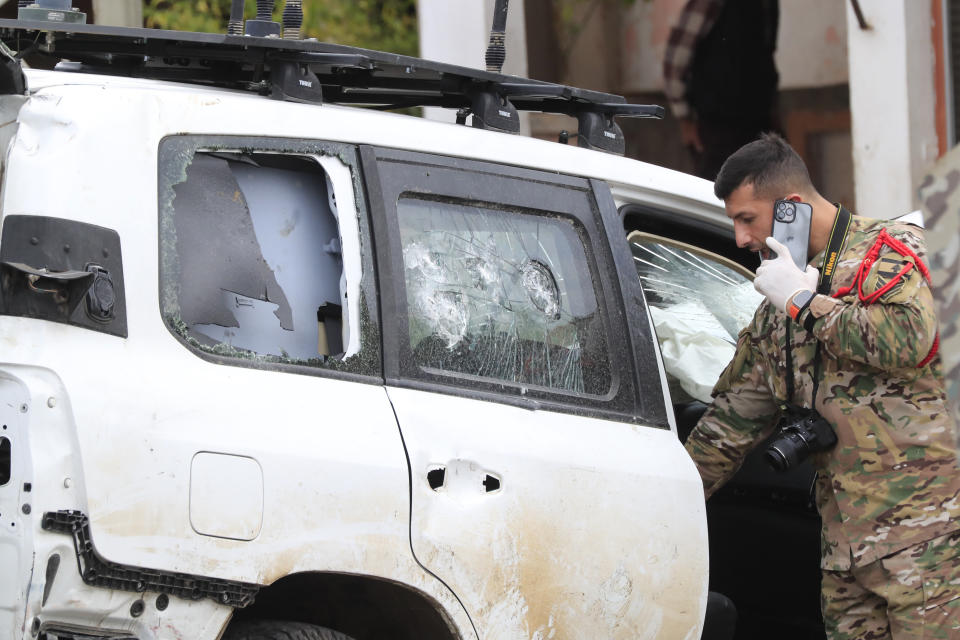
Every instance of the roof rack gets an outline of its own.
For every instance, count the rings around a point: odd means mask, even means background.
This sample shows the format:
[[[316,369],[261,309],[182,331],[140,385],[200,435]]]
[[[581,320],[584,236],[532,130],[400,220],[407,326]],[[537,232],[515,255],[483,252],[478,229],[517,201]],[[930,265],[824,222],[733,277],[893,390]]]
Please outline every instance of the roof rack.
[[[51,59],[63,70],[158,79],[251,91],[277,99],[301,102],[364,105],[382,109],[429,106],[459,109],[457,121],[463,125],[468,114],[473,114],[472,126],[513,133],[519,132],[518,110],[564,114],[578,119],[578,145],[622,155],[626,147],[616,116],[663,118],[662,106],[628,104],[621,96],[366,49],[309,40],[287,40],[274,38],[6,19],[0,21],[0,40],[21,58],[28,55]],[[6,73],[0,72],[0,82],[14,71],[10,60]]]

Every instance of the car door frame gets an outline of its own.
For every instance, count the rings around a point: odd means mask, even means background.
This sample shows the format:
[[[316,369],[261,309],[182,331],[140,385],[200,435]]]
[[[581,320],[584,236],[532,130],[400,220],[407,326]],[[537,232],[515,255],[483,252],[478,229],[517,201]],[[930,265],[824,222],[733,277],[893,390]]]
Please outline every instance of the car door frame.
[[[393,330],[383,321],[383,372],[387,385],[446,393],[528,407],[549,409],[670,429],[659,371],[657,348],[640,287],[612,195],[603,181],[496,163],[363,145],[359,146],[374,239],[381,315],[399,325]],[[411,181],[396,183],[389,163],[420,167],[426,179],[431,173],[456,177],[452,187],[445,180],[443,195],[468,201],[503,205],[535,211],[558,212],[577,221],[594,281],[598,307],[602,309],[607,336],[614,395],[622,406],[582,394],[546,392],[532,389],[521,391],[502,384],[473,383],[469,388],[438,378],[427,379],[406,374],[401,362],[410,347],[403,343],[408,334],[402,249],[399,244],[397,201],[402,194],[438,195]],[[556,188],[576,189],[586,193],[591,209],[590,213],[571,211]],[[476,197],[484,189],[477,181],[512,185],[512,193],[500,192],[498,199]]]

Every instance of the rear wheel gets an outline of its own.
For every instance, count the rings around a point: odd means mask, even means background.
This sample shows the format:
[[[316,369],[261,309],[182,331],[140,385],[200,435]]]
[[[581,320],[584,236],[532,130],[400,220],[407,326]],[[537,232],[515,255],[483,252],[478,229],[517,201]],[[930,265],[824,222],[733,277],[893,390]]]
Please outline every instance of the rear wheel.
[[[353,640],[350,636],[327,628],[305,623],[276,620],[251,620],[249,621],[239,621],[229,627],[222,640]]]

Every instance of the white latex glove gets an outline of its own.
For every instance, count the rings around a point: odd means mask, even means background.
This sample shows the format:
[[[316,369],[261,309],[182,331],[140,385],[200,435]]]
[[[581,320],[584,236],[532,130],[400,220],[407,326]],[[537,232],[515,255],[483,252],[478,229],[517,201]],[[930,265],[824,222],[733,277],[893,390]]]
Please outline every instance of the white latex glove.
[[[786,313],[787,304],[799,291],[808,291],[815,292],[818,284],[819,276],[819,270],[809,265],[802,271],[796,266],[788,248],[772,237],[768,237],[765,242],[770,249],[777,254],[776,258],[763,261],[756,272],[756,277],[753,284],[755,289],[766,297],[774,307]]]

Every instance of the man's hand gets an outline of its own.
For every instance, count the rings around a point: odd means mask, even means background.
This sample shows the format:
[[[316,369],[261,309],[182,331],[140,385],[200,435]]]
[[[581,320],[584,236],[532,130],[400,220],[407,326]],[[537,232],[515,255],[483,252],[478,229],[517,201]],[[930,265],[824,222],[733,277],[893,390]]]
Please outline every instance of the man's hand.
[[[786,313],[789,301],[800,291],[808,291],[815,292],[818,284],[819,276],[819,270],[808,265],[805,271],[801,271],[794,262],[788,248],[772,237],[768,237],[765,242],[769,248],[778,255],[775,259],[763,260],[757,271],[754,285],[755,289],[766,297],[774,307]]]
[[[704,147],[700,137],[697,124],[693,119],[688,117],[679,119],[680,132],[682,144],[686,147],[691,148],[698,153],[704,153]]]

